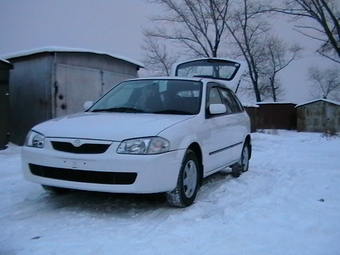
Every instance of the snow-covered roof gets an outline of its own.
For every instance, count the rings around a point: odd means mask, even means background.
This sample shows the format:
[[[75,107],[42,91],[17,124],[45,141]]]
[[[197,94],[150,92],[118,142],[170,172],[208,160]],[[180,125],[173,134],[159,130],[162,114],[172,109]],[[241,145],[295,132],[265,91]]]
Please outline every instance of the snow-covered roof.
[[[322,101],[337,105],[339,105],[340,107],[340,102],[330,100],[326,99],[324,99],[320,98],[322,99],[317,99],[313,100],[300,104],[296,105],[296,107],[295,108],[309,104],[314,103],[320,101]]]
[[[256,104],[254,103],[244,102],[246,103],[241,102],[244,107],[253,108],[257,108],[260,107]]]
[[[134,64],[140,67],[145,67],[141,62],[129,59],[128,58],[117,55],[115,55],[100,51],[95,51],[86,49],[76,48],[72,48],[53,46],[50,46],[46,47],[36,48],[28,50],[10,54],[3,56],[0,57],[4,59],[9,59],[31,55],[44,52],[75,52],[92,53],[101,55],[105,55],[118,59]]]
[[[271,102],[267,101],[269,102],[264,101],[263,102],[259,102],[255,103],[258,105],[273,104],[294,104],[295,106],[295,103],[287,102]]]
[[[10,62],[5,59],[0,58],[0,61],[5,63],[10,64]]]

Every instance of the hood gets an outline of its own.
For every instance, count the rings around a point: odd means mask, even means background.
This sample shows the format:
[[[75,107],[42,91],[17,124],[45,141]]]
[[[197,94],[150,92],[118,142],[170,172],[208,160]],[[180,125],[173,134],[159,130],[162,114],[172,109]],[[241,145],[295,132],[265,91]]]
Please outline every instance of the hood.
[[[121,113],[80,113],[46,121],[36,126],[32,129],[48,137],[72,138],[95,139],[118,141],[130,138],[154,136],[170,126],[171,126],[191,118],[194,116],[182,115],[169,115],[147,114]]]

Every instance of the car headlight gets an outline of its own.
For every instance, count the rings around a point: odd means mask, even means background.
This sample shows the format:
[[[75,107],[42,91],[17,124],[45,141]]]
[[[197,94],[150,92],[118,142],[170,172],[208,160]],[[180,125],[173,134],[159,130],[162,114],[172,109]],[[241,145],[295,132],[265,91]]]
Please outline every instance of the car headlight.
[[[158,154],[163,153],[169,151],[170,143],[166,139],[159,137],[146,137],[148,138],[143,138],[131,139],[123,141],[121,143],[117,149],[117,153],[120,154],[136,154],[141,155]]]
[[[41,134],[37,132],[31,130],[28,134],[25,141],[25,145],[31,147],[39,148],[43,148],[44,146],[45,141],[45,137]]]

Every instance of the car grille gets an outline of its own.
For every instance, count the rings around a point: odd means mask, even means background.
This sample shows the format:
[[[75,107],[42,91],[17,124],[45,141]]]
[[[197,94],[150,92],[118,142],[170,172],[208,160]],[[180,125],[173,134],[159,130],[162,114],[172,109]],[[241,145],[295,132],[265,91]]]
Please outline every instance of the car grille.
[[[51,142],[54,149],[60,151],[72,153],[81,154],[99,154],[103,153],[107,150],[110,145],[108,144],[82,144],[81,146],[77,147],[75,147],[72,143],[66,142],[58,142],[55,141]]]
[[[134,183],[138,174],[133,172],[129,173],[111,172],[103,172],[93,171],[58,168],[42,166],[37,165],[33,164],[29,164],[30,171],[34,175],[47,178],[63,180],[68,181],[89,183],[104,184],[112,184],[129,185]]]

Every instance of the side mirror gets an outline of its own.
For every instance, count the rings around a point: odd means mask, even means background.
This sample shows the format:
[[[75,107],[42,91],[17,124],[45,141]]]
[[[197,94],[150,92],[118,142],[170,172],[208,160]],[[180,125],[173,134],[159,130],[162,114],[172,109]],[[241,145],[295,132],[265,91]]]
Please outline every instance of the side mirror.
[[[226,106],[223,104],[210,104],[209,107],[209,113],[214,115],[226,113],[227,111]]]
[[[93,105],[93,101],[86,101],[83,105],[83,109],[86,111],[87,110]]]

